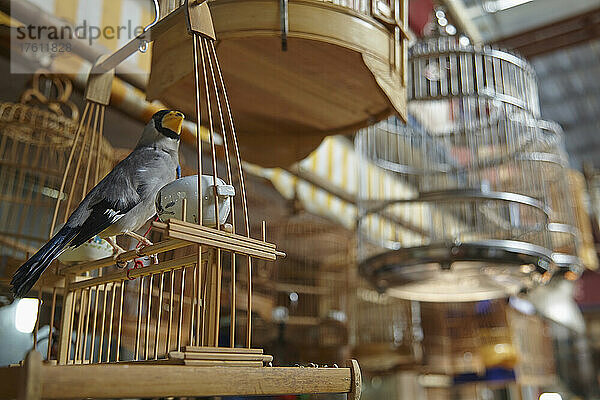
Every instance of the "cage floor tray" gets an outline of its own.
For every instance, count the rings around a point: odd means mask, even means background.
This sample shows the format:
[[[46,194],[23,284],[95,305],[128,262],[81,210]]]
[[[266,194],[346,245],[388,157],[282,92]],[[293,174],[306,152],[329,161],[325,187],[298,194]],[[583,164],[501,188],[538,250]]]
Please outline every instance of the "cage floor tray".
[[[390,295],[396,297],[421,301],[475,301],[506,296],[517,292],[528,285],[535,275],[540,276],[545,273],[553,272],[552,253],[545,248],[522,242],[507,240],[489,240],[487,241],[457,244],[440,244],[389,251],[369,258],[361,263],[360,271],[367,279]]]

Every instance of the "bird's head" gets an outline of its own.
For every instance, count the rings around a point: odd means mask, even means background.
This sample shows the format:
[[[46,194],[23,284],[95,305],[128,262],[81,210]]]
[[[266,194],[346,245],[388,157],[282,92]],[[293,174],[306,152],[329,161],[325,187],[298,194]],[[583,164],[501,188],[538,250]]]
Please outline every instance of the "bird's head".
[[[157,112],[156,112],[146,126],[138,144],[138,146],[156,145],[157,146],[176,149],[178,147],[180,138],[181,131],[184,118],[184,114],[178,111],[168,110],[162,110]]]
[[[166,110],[162,110],[155,113],[152,118],[152,121],[156,130],[163,135],[172,139],[179,140],[182,126],[184,118],[184,114],[178,111]]]

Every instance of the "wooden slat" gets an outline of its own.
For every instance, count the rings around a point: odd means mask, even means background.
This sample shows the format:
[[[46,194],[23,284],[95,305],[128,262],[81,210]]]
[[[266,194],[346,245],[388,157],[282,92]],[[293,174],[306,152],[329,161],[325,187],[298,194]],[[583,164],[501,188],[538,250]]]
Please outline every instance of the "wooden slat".
[[[188,241],[212,247],[234,252],[240,254],[273,261],[276,259],[276,254],[248,248],[243,246],[238,246],[234,244],[228,243],[218,240],[211,239],[204,236],[203,234],[197,235],[182,232],[169,229],[168,233],[169,237]]]
[[[129,277],[127,274],[127,270],[118,271],[114,273],[74,283],[69,286],[69,290],[74,290],[93,286],[108,283],[114,282],[129,278],[134,279],[139,277],[162,272],[193,264],[197,261],[197,255],[191,255],[172,260],[165,261],[142,268],[129,270]]]
[[[352,377],[351,368],[315,368],[273,367],[251,368],[227,367],[208,367],[169,365],[142,365],[132,364],[126,365],[105,365],[42,366],[43,397],[48,399],[105,398],[170,397],[239,396],[312,393],[348,393],[351,389]]]
[[[179,225],[204,231],[209,232],[217,232],[223,236],[229,236],[235,238],[239,238],[250,243],[253,243],[262,246],[270,247],[274,249],[276,248],[276,244],[271,243],[260,240],[253,238],[240,235],[224,231],[219,231],[215,229],[191,223],[185,221],[170,219],[169,223],[173,225]]]
[[[267,254],[271,254],[283,256],[284,254],[276,250],[275,245],[232,233],[204,227],[199,225],[190,224],[186,223],[185,225],[176,220],[174,221],[169,221],[167,233],[170,237],[172,232],[180,232],[204,239],[222,243],[221,248],[226,250],[228,245],[240,249],[239,251],[244,248],[248,251],[256,250]],[[231,250],[237,252],[239,250]],[[218,245],[214,247],[220,247]]]
[[[238,348],[222,347],[200,346],[184,346],[183,348],[184,352],[188,352],[205,353],[230,353],[241,354],[263,354],[263,349],[249,348]]]
[[[180,240],[175,240],[171,239],[154,244],[150,246],[146,246],[139,250],[134,250],[128,251],[118,256],[116,261],[112,256],[97,260],[64,267],[60,269],[60,274],[77,274],[109,266],[115,265],[115,261],[124,262],[132,260],[139,257],[157,254],[187,246],[191,244]]]
[[[242,367],[259,368],[264,366],[262,361],[234,361],[212,360],[191,360],[185,359],[183,361],[184,365],[189,366],[215,367]]]
[[[210,360],[233,361],[252,361],[269,362],[273,361],[273,357],[269,355],[257,354],[244,354],[222,353],[200,353],[178,352],[171,352],[168,357],[172,359],[189,360]]]

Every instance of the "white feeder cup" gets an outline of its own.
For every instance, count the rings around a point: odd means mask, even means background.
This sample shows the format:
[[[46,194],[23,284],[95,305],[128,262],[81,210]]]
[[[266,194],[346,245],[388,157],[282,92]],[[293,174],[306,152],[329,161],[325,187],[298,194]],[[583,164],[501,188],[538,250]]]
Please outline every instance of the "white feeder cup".
[[[164,222],[171,218],[183,219],[183,199],[187,199],[186,206],[186,222],[198,223],[198,175],[193,175],[180,178],[164,186],[158,193],[156,199],[156,209],[160,220]],[[213,176],[207,175],[202,175],[202,224],[205,226],[215,226],[216,222],[214,200],[214,192]],[[222,179],[217,178],[216,190],[218,199],[219,221],[220,225],[224,225],[231,211],[231,199],[235,194],[234,186],[226,184]]]

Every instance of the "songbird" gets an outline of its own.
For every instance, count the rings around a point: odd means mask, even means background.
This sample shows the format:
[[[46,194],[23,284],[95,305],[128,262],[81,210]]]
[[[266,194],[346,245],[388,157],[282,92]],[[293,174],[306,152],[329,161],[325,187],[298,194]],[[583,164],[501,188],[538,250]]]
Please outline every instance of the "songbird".
[[[162,187],[176,179],[176,172],[180,162],[178,155],[180,136],[184,115],[177,111],[163,110],[154,114],[152,118],[145,127],[135,149],[92,189],[70,216],[64,226],[36,253],[17,270],[11,281],[13,293],[18,298],[26,295],[49,265],[66,249],[77,247],[96,235],[107,240],[115,251],[115,257],[124,251],[110,238],[116,235],[124,234],[133,237],[147,246],[152,243],[136,232],[155,214],[155,199],[158,192]]]

